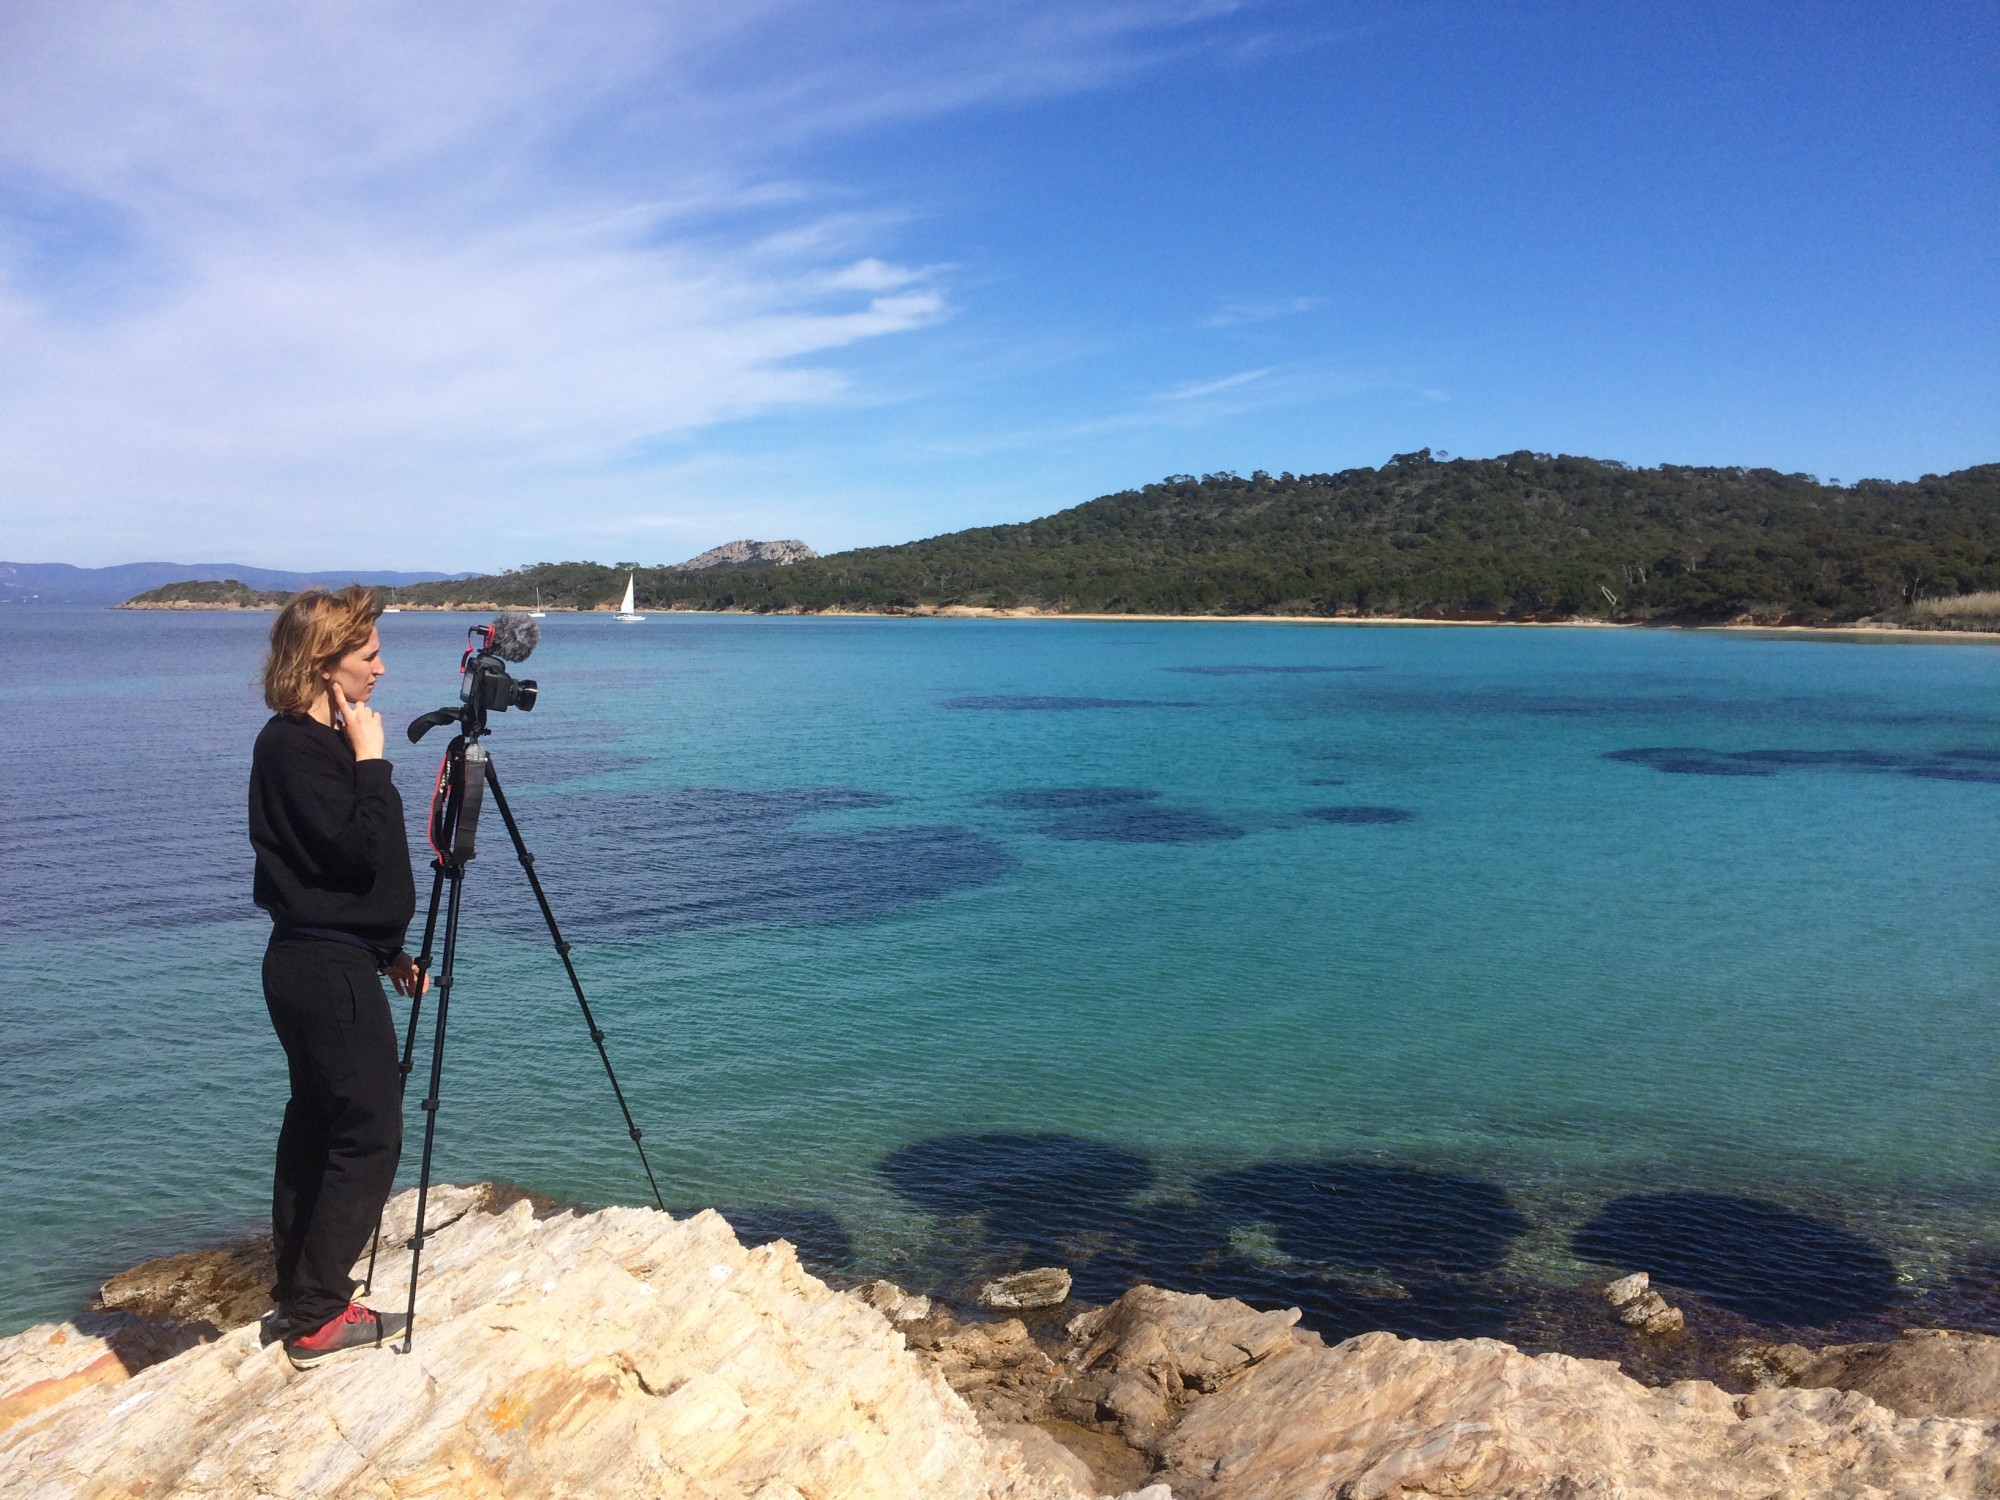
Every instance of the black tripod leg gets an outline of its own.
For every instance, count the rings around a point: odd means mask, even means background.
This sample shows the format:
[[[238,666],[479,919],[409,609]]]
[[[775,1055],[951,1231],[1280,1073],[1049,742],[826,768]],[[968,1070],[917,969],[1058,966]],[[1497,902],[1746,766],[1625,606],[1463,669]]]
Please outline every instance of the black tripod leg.
[[[420,952],[416,960],[417,981],[407,1025],[405,1044],[399,1065],[400,1079],[399,1092],[406,1097],[408,1076],[412,1070],[413,1053],[424,990],[424,978],[429,972],[445,877],[445,867],[441,861],[433,860],[434,877]],[[378,1221],[371,1241],[368,1265],[362,1289],[364,1295],[370,1292],[379,1249],[381,1216],[378,1212]]]
[[[407,1310],[408,1320],[402,1352],[409,1353],[413,1346],[418,1280],[424,1236],[424,1222],[433,1154],[451,988],[453,983],[455,955],[464,873],[464,865],[453,865],[445,875],[450,884],[441,967],[439,977],[428,1093],[421,1105],[426,1115],[425,1133],[414,1230],[411,1242],[412,1256]]]
[[[446,881],[446,870],[442,861],[433,859],[434,876],[421,947],[415,963],[420,977],[417,993],[412,997],[412,1004],[400,1066],[400,1073],[405,1087],[412,1068],[413,1052],[422,1000],[423,985],[420,978],[429,972],[440,908],[440,898]]]
[[[641,1129],[636,1125],[605,1048],[605,1033],[598,1027],[571,959],[570,946],[562,936],[558,923],[534,868],[534,857],[527,849],[490,761],[486,770],[486,784],[505,822],[515,853],[525,871],[559,957],[562,962],[603,1065],[658,1207],[664,1212],[664,1203],[644,1148]]]

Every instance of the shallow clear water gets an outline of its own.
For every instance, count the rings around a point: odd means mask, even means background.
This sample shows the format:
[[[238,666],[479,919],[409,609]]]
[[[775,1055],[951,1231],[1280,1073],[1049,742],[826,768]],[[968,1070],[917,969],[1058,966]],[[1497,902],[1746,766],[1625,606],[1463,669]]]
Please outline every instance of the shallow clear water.
[[[1302,1305],[1321,1326],[1504,1332],[1523,1286],[1558,1286],[1640,1264],[1764,1323],[1822,1327],[1871,1316],[1950,1321],[1992,1304],[2000,1226],[1996,875],[2000,875],[2000,650],[1654,632],[1055,622],[551,616],[533,662],[542,704],[499,720],[492,753],[569,938],[672,1207],[716,1204],[753,1233],[787,1232],[823,1268],[949,1287],[980,1270],[1059,1256],[1099,1296],[1136,1277]],[[136,1259],[258,1227],[284,1079],[256,979],[267,923],[249,904],[243,797],[265,615],[0,612],[11,682],[1,702],[0,1330],[69,1311],[104,1275]],[[593,1049],[495,819],[474,868],[440,1121],[440,1176],[505,1179],[576,1202],[638,1201],[645,1188]],[[382,621],[389,675],[376,700],[393,725],[453,697],[466,617],[402,614]],[[391,747],[415,825],[440,747]]]

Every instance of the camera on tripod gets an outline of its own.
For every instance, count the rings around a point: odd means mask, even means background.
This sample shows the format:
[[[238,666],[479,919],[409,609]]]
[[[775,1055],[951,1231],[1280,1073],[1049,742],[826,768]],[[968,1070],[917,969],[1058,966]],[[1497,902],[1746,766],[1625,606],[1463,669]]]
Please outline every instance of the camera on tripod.
[[[442,756],[432,800],[428,834],[433,854],[433,879],[417,971],[429,975],[442,904],[444,919],[428,1091],[421,1105],[426,1118],[415,1224],[410,1242],[411,1262],[404,1353],[413,1348],[418,1286],[441,1089],[445,1035],[454,982],[464,883],[469,862],[473,859],[482,807],[489,794],[499,812],[597,1050],[658,1208],[666,1209],[638,1128],[611,1064],[604,1033],[591,1010],[572,957],[482,739],[488,731],[487,714],[511,709],[532,710],[539,694],[536,681],[511,677],[506,664],[526,660],[539,642],[539,626],[526,614],[510,612],[470,629],[461,665],[460,704],[423,714],[409,725],[408,736],[414,744],[430,729],[455,724],[459,727]],[[405,1086],[412,1070],[423,991],[421,982],[413,994],[400,1066]],[[380,1234],[369,1254],[367,1282],[372,1285]]]
[[[461,702],[480,713],[518,708],[525,712],[534,709],[539,688],[535,680],[513,678],[506,669],[507,662],[524,660],[538,642],[539,628],[524,617],[502,615],[492,624],[471,627],[469,643],[461,663]]]
[[[474,741],[486,731],[487,714],[516,708],[531,712],[538,698],[538,684],[534,679],[516,679],[507,672],[507,664],[525,661],[539,643],[539,626],[524,613],[503,613],[490,623],[471,627],[461,663],[460,708],[442,708],[420,716],[409,726],[409,739],[417,743],[429,729],[457,722]]]

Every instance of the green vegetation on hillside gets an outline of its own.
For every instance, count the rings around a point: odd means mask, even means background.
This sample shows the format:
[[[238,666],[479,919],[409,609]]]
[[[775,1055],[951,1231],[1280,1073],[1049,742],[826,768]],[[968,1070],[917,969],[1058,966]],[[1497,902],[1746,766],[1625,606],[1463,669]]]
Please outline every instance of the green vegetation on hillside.
[[[194,580],[171,583],[135,596],[119,607],[128,608],[272,608],[281,606],[291,595],[286,591],[262,590],[249,587],[236,579],[218,581]]]
[[[1903,617],[1916,600],[2000,588],[2000,464],[1904,483],[1866,481],[1847,487],[1774,471],[1664,465],[1656,469],[1524,452],[1487,460],[1437,460],[1426,450],[1341,474],[1174,477],[1023,524],[987,527],[754,571],[637,570],[639,607],[754,610],[905,609],[958,605],[1099,613],[1368,615],[1522,619],[1585,617],[1630,621],[1714,622],[1744,617],[1812,624]],[[630,565],[564,563],[403,590],[406,604],[531,603],[589,609],[617,599]]]

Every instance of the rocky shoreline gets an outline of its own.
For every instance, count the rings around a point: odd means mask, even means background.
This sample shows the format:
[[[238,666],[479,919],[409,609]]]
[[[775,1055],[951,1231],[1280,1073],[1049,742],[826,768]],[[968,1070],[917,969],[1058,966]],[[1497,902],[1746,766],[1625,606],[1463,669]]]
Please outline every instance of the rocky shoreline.
[[[10,1495],[524,1494],[804,1497],[889,1496],[1062,1500],[1101,1495],[1187,1500],[1395,1497],[1966,1496],[2000,1494],[2000,1338],[1920,1329],[1883,1342],[1819,1349],[1746,1341],[1732,1354],[1733,1392],[1704,1379],[1645,1386],[1606,1361],[1525,1352],[1495,1339],[1419,1340],[1372,1332],[1330,1346],[1289,1312],[1138,1286],[1103,1308],[1069,1305],[1069,1277],[1053,1266],[986,1286],[981,1300],[1021,1316],[975,1322],[883,1281],[839,1291],[805,1271],[785,1240],[747,1250],[713,1211],[678,1219],[642,1208],[576,1213],[486,1185],[436,1191],[415,1353],[364,1352],[301,1375],[260,1334],[267,1266],[257,1245],[171,1256],[114,1276],[91,1312],[0,1340],[0,1489]],[[1609,1289],[1603,1320],[1665,1342],[1681,1336],[1678,1313],[1636,1275]],[[382,1306],[402,1305],[400,1254],[376,1283]],[[391,1205],[389,1240],[408,1236],[413,1194]]]

